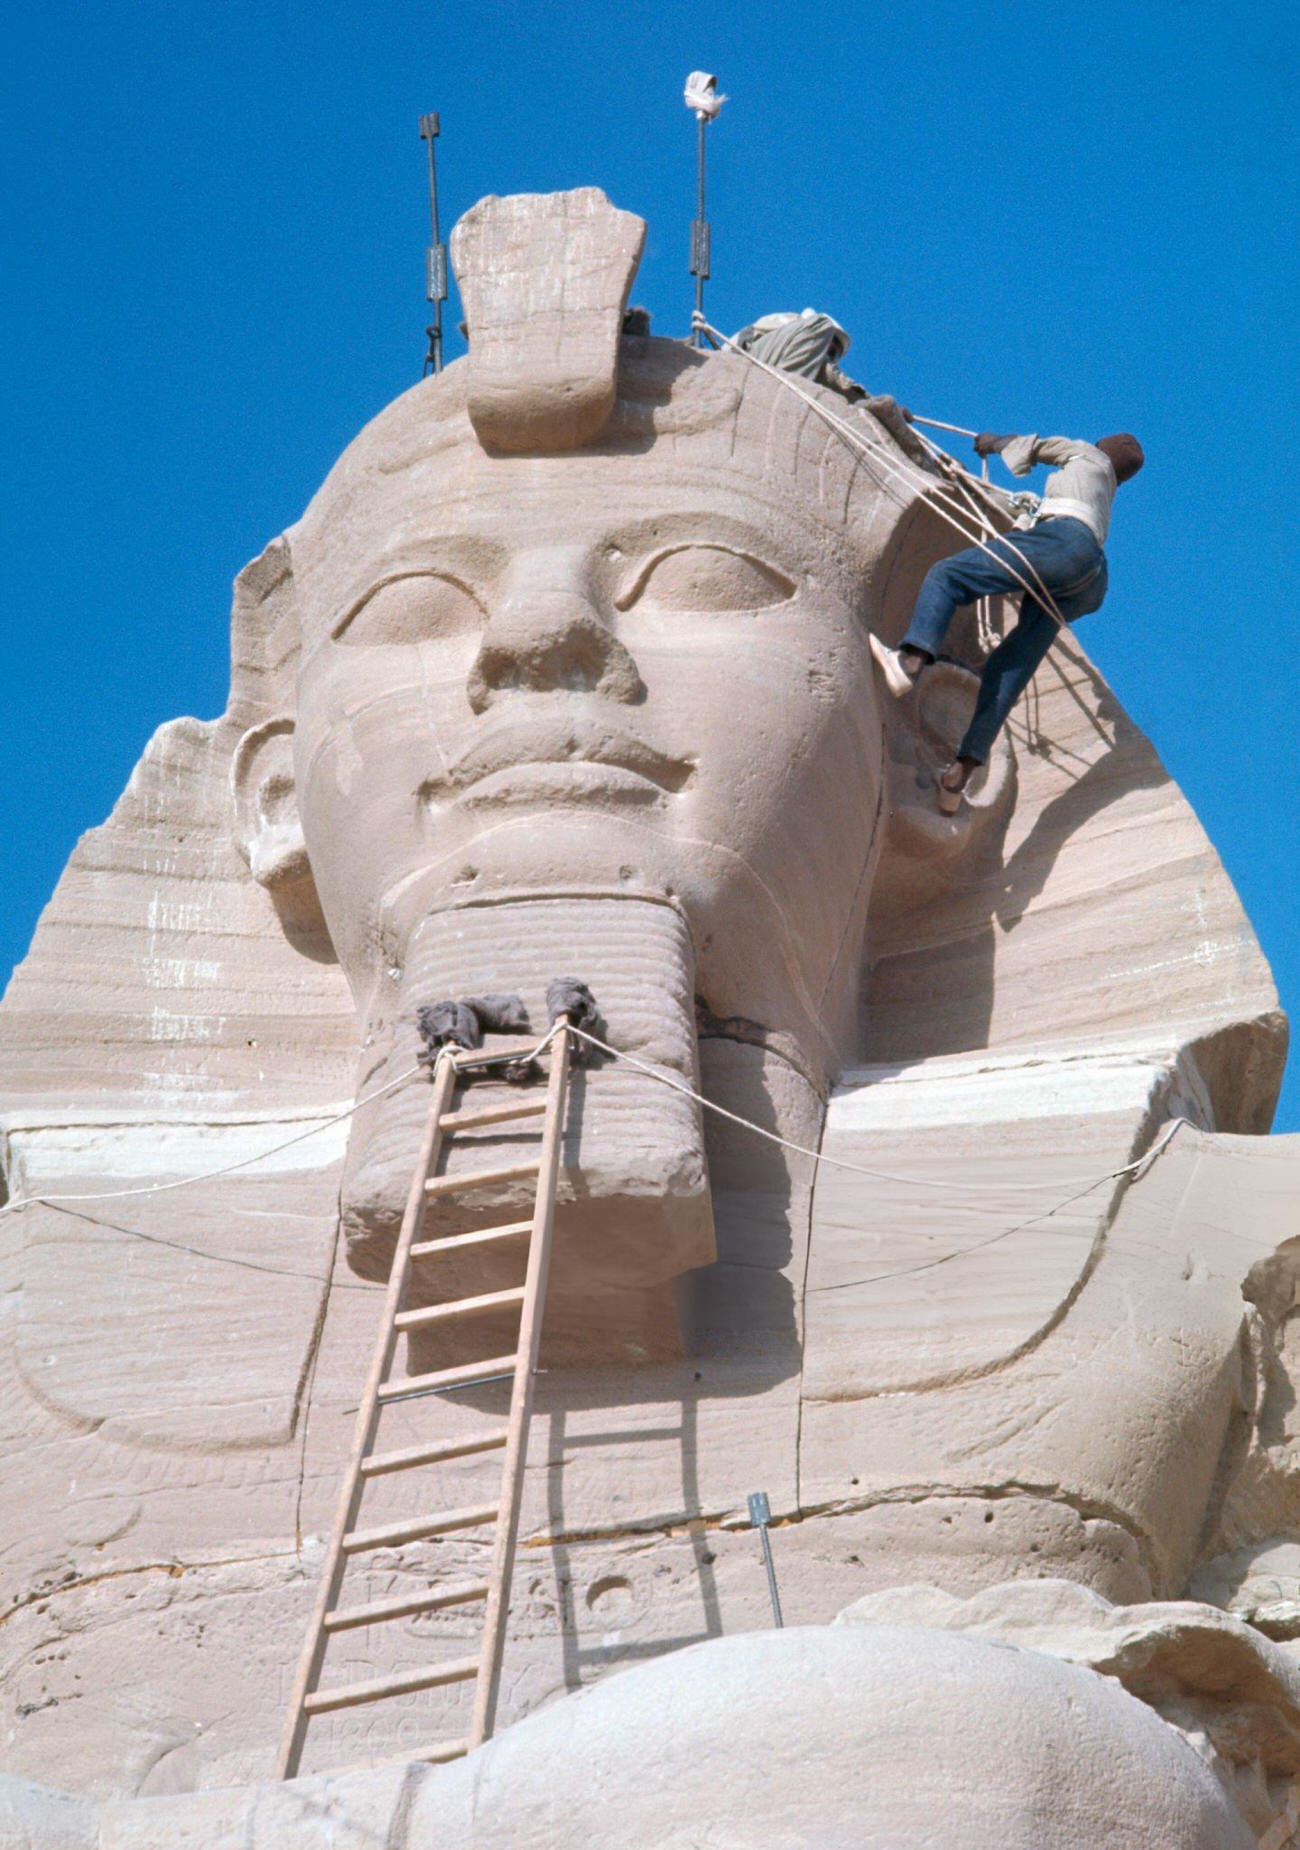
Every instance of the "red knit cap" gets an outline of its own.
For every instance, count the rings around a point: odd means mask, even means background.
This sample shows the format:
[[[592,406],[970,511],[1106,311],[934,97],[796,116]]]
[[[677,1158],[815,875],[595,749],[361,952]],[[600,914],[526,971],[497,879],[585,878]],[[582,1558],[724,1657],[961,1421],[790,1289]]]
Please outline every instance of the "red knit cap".
[[[1145,458],[1143,449],[1136,437],[1128,433],[1120,433],[1100,438],[1095,446],[1106,454],[1111,461],[1120,482],[1130,479],[1142,468]]]

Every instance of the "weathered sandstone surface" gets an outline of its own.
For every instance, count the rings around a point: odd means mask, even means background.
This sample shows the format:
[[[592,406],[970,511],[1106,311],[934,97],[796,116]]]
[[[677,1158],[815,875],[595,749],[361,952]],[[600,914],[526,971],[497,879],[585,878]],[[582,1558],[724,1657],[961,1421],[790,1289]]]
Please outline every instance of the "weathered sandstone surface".
[[[974,624],[907,702],[881,690],[865,639],[900,635],[921,573],[953,540],[915,490],[865,468],[800,404],[738,358],[617,332],[640,236],[591,189],[553,201],[483,201],[461,233],[472,356],[407,392],[352,443],[305,514],[236,583],[228,710],[161,728],[108,820],[79,843],[0,1008],[0,1112],[7,1191],[30,1204],[0,1220],[7,1342],[0,1363],[3,1763],[0,1844],[127,1849],[380,1842],[428,1850],[592,1842],[612,1806],[642,1806],[619,1845],[764,1843],[1101,1843],[1122,1814],[1132,1850],[1289,1843],[1289,1761],[1261,1741],[1265,1707],[1288,1740],[1293,1689],[1275,1653],[1300,1629],[1295,1336],[1300,1140],[1266,1137],[1286,1038],[1267,969],[1232,886],[1190,808],[1072,635],[1058,642],[970,804],[953,820],[934,810],[933,777],[973,698]],[[414,1064],[416,1006],[444,995],[518,988],[540,1028],[551,977],[590,981],[614,1046],[832,1164],[779,1148],[628,1066],[585,1071],[567,1138],[557,1249],[503,1695],[505,1734],[466,1764],[267,1787],[428,1091],[418,1077],[352,1117],[340,1114]],[[459,1695],[435,1691],[314,1725],[309,1765],[353,1767],[459,1731]],[[467,1649],[473,1621],[458,1609],[347,1635],[330,1660],[339,1681]],[[1132,1622],[1145,1641],[1170,1617],[1183,1709],[1117,1655],[1059,1642]],[[478,1565],[473,1535],[378,1554],[364,1579],[373,1597]],[[496,1467],[471,1459],[387,1484],[375,1519],[477,1498]],[[395,1408],[386,1443],[481,1425],[503,1388]],[[788,1634],[776,1638],[746,1494],[768,1491]],[[921,1587],[872,1626],[828,1628],[843,1607]],[[426,1297],[497,1286],[496,1272],[421,1278]],[[970,1805],[968,1835],[922,1824],[948,1792]],[[1052,1624],[1015,1604],[1037,1582],[1055,1588]],[[469,1351],[412,1343],[416,1370]]]

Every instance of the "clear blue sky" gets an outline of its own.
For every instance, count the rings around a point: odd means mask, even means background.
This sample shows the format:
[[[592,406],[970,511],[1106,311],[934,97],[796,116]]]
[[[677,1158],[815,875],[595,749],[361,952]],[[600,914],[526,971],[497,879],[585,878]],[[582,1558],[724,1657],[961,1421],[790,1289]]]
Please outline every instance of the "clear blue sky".
[[[48,0],[8,12],[6,32],[3,364],[6,649],[0,974],[21,955],[76,836],[106,815],[153,727],[175,714],[215,715],[225,703],[229,581],[300,510],[347,439],[421,370],[424,204],[418,112],[438,108],[447,223],[482,194],[597,184],[650,223],[637,294],[663,334],[686,330],[694,133],[679,96],[688,68],[714,69],[732,99],[711,136],[712,318],[731,327],[769,309],[818,304],[852,328],[857,376],[924,412],[982,428],[1139,432],[1150,463],[1125,496],[1111,545],[1112,595],[1082,637],[1195,805],[1236,882],[1292,1010],[1300,1004],[1296,911],[1297,569],[1300,31],[1296,6],[1193,0],[1091,0],[1071,6],[976,0],[848,7],[504,4],[419,5],[403,0],[225,0],[220,6]],[[1300,1127],[1300,1085],[1291,1079],[1277,1127]]]

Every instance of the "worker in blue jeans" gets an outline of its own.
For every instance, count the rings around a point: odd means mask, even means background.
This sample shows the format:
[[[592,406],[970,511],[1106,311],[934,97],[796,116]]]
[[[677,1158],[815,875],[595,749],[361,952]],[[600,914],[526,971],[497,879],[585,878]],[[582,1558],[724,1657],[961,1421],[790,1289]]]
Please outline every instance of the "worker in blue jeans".
[[[1064,437],[1009,436],[981,433],[974,442],[981,457],[1000,452],[1012,473],[1021,477],[1040,461],[1054,466],[1031,525],[954,554],[931,567],[923,582],[907,633],[896,651],[872,637],[872,647],[889,689],[904,696],[936,658],[956,609],[981,597],[1022,593],[1018,623],[990,654],[983,671],[974,714],[952,763],[939,776],[938,803],[944,813],[955,814],[970,776],[986,760],[994,739],[1045,655],[1061,620],[1068,623],[1099,608],[1107,592],[1105,546],[1115,489],[1141,469],[1145,456],[1135,436],[1111,435],[1094,444]]]

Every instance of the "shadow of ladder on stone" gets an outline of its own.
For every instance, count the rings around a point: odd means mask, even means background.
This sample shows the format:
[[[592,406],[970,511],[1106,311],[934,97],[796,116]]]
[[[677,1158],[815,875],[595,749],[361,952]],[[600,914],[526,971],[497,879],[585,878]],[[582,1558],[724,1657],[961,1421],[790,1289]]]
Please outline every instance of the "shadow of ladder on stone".
[[[437,1062],[432,1103],[396,1246],[376,1346],[358,1413],[354,1441],[331,1533],[322,1578],[285,1720],[276,1777],[290,1779],[297,1773],[308,1728],[314,1716],[472,1679],[476,1682],[469,1736],[412,1749],[401,1760],[449,1761],[484,1742],[493,1731],[505,1641],[569,1084],[571,1035],[562,1020],[550,1043],[550,1072],[546,1095],[476,1110],[448,1110],[464,1071],[521,1052],[515,1046],[492,1056],[443,1049]],[[330,1640],[336,1633],[475,1601],[485,1601],[483,1638],[477,1654],[333,1688],[317,1687]],[[366,1552],[489,1524],[496,1528],[488,1578],[350,1607],[337,1605],[349,1559]],[[499,1449],[505,1449],[499,1495],[493,1504],[432,1512],[370,1529],[356,1527],[369,1479]],[[476,1384],[508,1374],[514,1376],[507,1423],[448,1441],[387,1452],[372,1450],[385,1406],[400,1400]],[[389,1377],[398,1335],[517,1305],[521,1316],[515,1352],[422,1375]],[[506,1290],[403,1311],[413,1261],[527,1237],[525,1282]],[[533,1218],[430,1240],[420,1239],[429,1202],[455,1193],[536,1175]],[[540,1146],[535,1160],[448,1177],[435,1175],[445,1145],[456,1133],[542,1115]]]

